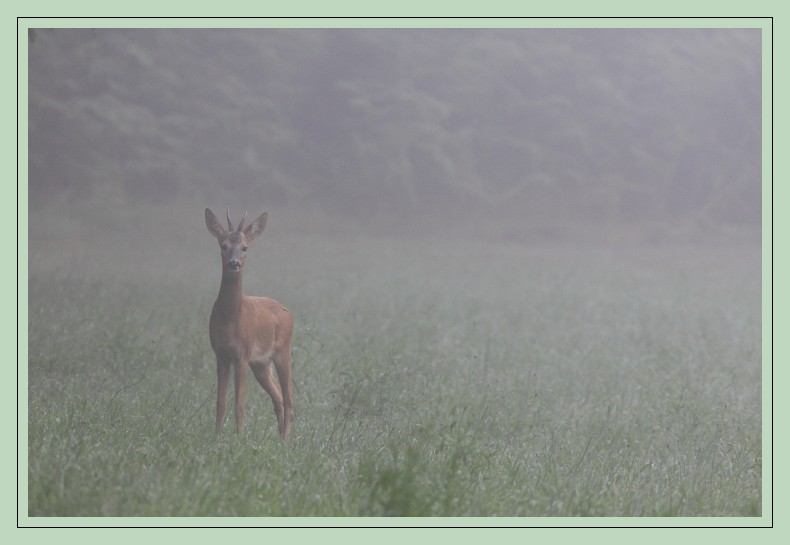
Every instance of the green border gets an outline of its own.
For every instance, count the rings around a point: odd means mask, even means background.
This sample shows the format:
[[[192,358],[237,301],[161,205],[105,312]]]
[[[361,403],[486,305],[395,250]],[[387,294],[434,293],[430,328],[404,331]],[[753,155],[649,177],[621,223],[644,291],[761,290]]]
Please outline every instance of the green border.
[[[17,368],[18,422],[17,420],[18,440],[17,446],[18,450],[18,506],[27,506],[27,398],[28,386],[26,369],[28,360],[27,273],[28,256],[27,219],[28,204],[27,183],[27,116],[27,64],[22,61],[26,58],[26,50],[19,49],[19,55],[17,63],[18,82],[17,129],[16,139],[18,146],[16,165],[18,172],[17,186],[18,217],[17,230],[18,236],[17,246],[18,250],[17,303],[18,312],[17,321],[17,351],[18,357]],[[9,142],[5,149],[11,149]],[[17,523],[22,524],[21,516]],[[25,31],[25,48],[27,43]]]
[[[445,28],[755,28],[770,29],[770,19],[763,17],[624,17],[620,18],[592,17],[427,17],[419,18],[397,17],[249,17],[242,18],[228,17],[177,17],[171,18],[119,17],[74,18],[32,17],[21,20],[20,24],[27,28],[218,28]]]
[[[690,19],[637,17],[626,19],[545,18],[503,19],[385,19],[373,18],[323,19],[319,18],[275,19],[268,18],[250,19],[114,19],[110,18],[74,19],[39,18],[18,20],[19,99],[18,152],[19,169],[18,190],[18,299],[18,362],[20,371],[18,388],[19,464],[19,524],[23,526],[225,526],[491,526],[547,526],[662,527],[695,526],[730,527],[771,526],[774,511],[772,461],[772,378],[773,257],[772,253],[773,159],[773,51],[775,46],[771,20],[764,18],[723,19],[711,17]],[[26,396],[27,388],[25,366],[27,359],[27,264],[26,117],[26,83],[27,29],[38,27],[150,27],[154,28],[193,27],[371,27],[442,27],[642,27],[713,28],[754,27],[763,28],[764,57],[763,62],[763,165],[763,223],[764,227],[763,258],[763,359],[764,448],[763,463],[763,516],[759,518],[716,518],[642,519],[608,518],[591,519],[565,518],[546,519],[484,518],[436,519],[365,519],[297,518],[291,519],[105,518],[27,518],[25,512],[27,501]],[[99,13],[130,11],[127,9],[102,7],[88,10]],[[726,10],[717,5],[716,11],[749,11],[767,13],[758,6],[737,10]],[[286,7],[272,8],[267,12],[291,15],[294,10]],[[369,9],[359,8],[360,13],[395,11],[381,8]],[[343,11],[336,6],[316,9],[337,13]],[[39,8],[25,8],[26,14],[35,15],[43,10]],[[602,11],[601,4],[591,5],[586,10]],[[399,542],[405,537],[402,533],[391,534]],[[322,535],[313,530],[312,535],[321,539]],[[438,15],[445,15],[448,10],[438,10]],[[64,10],[55,8],[48,13],[56,13]],[[615,11],[634,12],[640,10],[628,9]],[[481,11],[497,11],[490,6]],[[471,15],[470,10],[454,9]],[[511,12],[526,11],[511,8]],[[541,9],[557,12],[550,7]],[[700,15],[711,11],[700,10]]]

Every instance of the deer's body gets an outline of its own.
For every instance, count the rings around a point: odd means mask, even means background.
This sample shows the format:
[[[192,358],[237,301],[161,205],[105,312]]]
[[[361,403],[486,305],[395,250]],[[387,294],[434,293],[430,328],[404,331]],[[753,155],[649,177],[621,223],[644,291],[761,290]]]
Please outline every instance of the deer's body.
[[[216,355],[218,383],[216,417],[216,431],[220,431],[224,422],[231,367],[234,371],[235,393],[235,418],[238,432],[243,433],[244,399],[247,372],[251,369],[256,379],[272,400],[280,434],[284,439],[289,434],[293,415],[291,375],[291,341],[293,329],[293,319],[289,311],[274,299],[243,295],[242,281],[247,245],[264,230],[267,215],[263,214],[242,231],[244,218],[234,230],[228,217],[228,230],[222,226],[211,211],[206,208],[206,223],[209,230],[219,241],[222,254],[222,279],[219,293],[212,310],[209,325],[211,345]]]

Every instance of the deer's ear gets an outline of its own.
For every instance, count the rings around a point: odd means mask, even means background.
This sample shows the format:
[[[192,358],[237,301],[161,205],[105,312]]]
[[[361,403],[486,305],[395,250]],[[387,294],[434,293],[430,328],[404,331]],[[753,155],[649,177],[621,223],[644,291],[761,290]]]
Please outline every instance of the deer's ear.
[[[244,235],[248,242],[250,242],[259,235],[263,232],[267,220],[268,214],[264,212],[263,214],[262,214],[249,225],[244,229]]]
[[[207,208],[205,212],[206,225],[210,233],[215,236],[219,241],[224,240],[228,233],[227,229],[222,225],[219,222],[214,214],[211,210]]]

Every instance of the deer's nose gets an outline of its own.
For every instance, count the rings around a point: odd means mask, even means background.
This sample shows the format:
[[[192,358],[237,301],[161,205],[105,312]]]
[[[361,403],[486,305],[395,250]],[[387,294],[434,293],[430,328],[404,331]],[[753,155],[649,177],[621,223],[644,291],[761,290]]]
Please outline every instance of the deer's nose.
[[[239,261],[234,259],[235,260],[230,260],[228,263],[228,268],[234,271],[236,271],[240,270],[241,266],[240,262]]]

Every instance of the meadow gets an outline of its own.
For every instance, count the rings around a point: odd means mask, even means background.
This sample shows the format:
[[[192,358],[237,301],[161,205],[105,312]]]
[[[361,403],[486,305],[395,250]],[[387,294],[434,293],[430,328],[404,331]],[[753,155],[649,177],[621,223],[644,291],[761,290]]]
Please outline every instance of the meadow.
[[[294,350],[295,423],[289,440],[279,440],[271,403],[250,376],[248,384],[246,434],[237,438],[231,417],[220,436],[214,435],[215,365],[208,338],[208,317],[219,286],[220,268],[217,246],[203,224],[203,210],[65,210],[54,207],[31,212],[29,241],[27,399],[27,512],[32,517],[236,517],[500,516],[505,517],[601,516],[760,516],[762,507],[760,251],[755,245],[697,244],[651,245],[518,242],[457,237],[388,236],[357,231],[314,228],[296,212],[271,210],[267,230],[251,247],[245,275],[245,293],[272,296],[289,306],[296,319]]]

